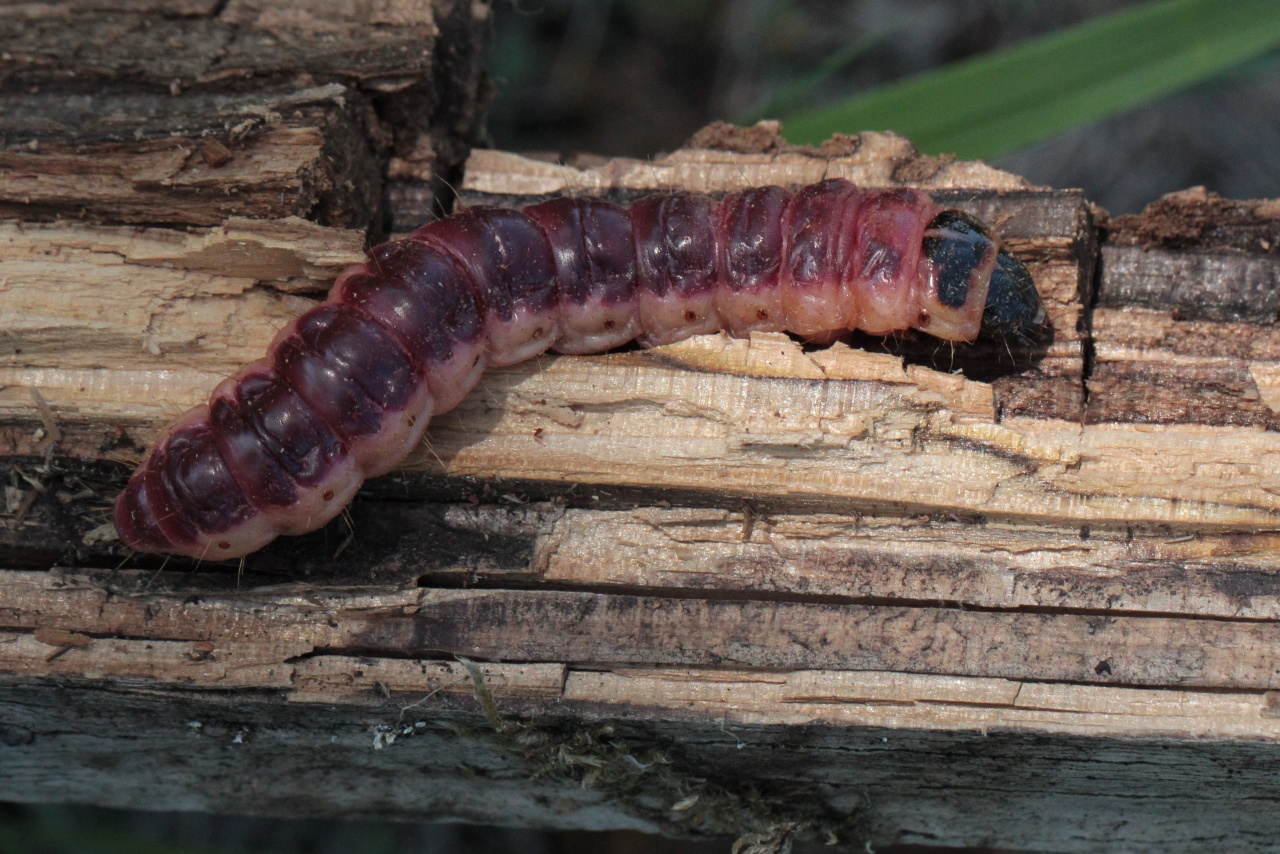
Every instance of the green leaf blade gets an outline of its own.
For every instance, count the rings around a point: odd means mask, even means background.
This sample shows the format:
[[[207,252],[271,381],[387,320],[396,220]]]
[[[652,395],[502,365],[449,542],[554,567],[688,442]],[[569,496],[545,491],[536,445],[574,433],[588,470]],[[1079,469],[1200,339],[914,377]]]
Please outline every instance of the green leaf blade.
[[[1101,17],[1052,34],[873,90],[856,98],[784,118],[784,135],[794,143],[818,144],[835,132],[892,129],[913,139],[923,152],[953,152],[963,157],[987,159],[1074,127],[1084,125],[1212,78],[1280,46],[1280,5],[1271,0],[1167,0]]]

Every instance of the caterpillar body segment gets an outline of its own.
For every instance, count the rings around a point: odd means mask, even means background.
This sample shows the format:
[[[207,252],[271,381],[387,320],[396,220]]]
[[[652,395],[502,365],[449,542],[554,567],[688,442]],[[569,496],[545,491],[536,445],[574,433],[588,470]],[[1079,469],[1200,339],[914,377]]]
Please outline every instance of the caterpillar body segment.
[[[625,207],[588,198],[558,198],[523,209],[473,208],[419,229],[404,239],[383,244],[340,276],[326,301],[298,317],[275,337],[266,356],[215,388],[209,403],[190,410],[170,425],[115,503],[115,528],[132,549],[216,560],[244,556],[281,535],[315,530],[339,514],[366,478],[393,470],[418,443],[431,417],[456,407],[487,367],[516,364],[550,349],[577,354],[601,352],[631,342],[651,347],[707,332],[789,331],[822,342],[850,329],[880,335],[913,328],[949,341],[1032,336],[1044,323],[1045,313],[1027,268],[997,244],[983,224],[958,211],[944,210],[923,192],[904,188],[865,190],[836,178],[791,191],[776,187],[750,188],[716,199],[693,193],[654,194]]]

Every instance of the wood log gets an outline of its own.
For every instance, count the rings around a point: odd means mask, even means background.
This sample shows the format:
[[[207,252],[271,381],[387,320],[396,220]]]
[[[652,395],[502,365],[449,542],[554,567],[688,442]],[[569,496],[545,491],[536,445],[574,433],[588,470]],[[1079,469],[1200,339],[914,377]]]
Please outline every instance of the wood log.
[[[1275,695],[1278,620],[1273,312],[1265,306],[1275,217],[1270,207],[1187,197],[1097,229],[1080,193],[1039,188],[984,166],[917,156],[903,139],[870,133],[804,152],[764,128],[709,131],[666,159],[557,164],[483,151],[470,158],[461,203],[524,204],[557,193],[596,193],[623,200],[656,188],[721,192],[749,183],[799,184],[837,173],[875,187],[909,182],[988,219],[1031,268],[1054,322],[1049,344],[1021,349],[946,348],[910,339],[808,348],[784,335],[706,336],[653,351],[545,358],[491,373],[456,412],[437,420],[422,453],[366,490],[343,523],[251,556],[242,567],[122,559],[100,527],[109,499],[162,423],[259,350],[361,246],[356,230],[301,220],[226,220],[181,234],[153,226],[15,222],[6,235],[0,423],[7,507],[0,546],[0,797],[291,815],[438,817],[556,827],[625,827],[672,834],[742,834],[766,846],[800,835],[855,845],[987,845],[1016,850],[1200,850],[1210,838],[1265,850],[1279,828],[1269,798],[1280,755]],[[1216,269],[1233,285],[1209,289],[1199,278]]]

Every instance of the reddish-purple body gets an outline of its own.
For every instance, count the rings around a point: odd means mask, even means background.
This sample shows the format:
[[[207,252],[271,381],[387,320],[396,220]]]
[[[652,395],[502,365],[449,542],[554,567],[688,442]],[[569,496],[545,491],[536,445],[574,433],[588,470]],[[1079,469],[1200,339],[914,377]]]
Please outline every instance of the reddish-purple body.
[[[591,198],[559,198],[518,211],[476,207],[371,250],[369,260],[342,273],[328,299],[279,332],[265,356],[216,388],[209,402],[176,419],[115,504],[115,525],[123,541],[133,549],[220,560],[249,554],[278,536],[316,530],[340,512],[366,478],[392,470],[418,444],[431,416],[451,409],[472,389],[485,367],[518,363],[551,348],[566,353],[596,353],[636,340],[648,347],[719,329],[740,337],[756,330],[786,330],[818,340],[852,328],[880,335],[912,327],[949,340],[970,341],[977,337],[997,256],[1004,257],[974,222],[982,238],[955,244],[961,232],[939,231],[941,208],[922,192],[906,189],[861,191],[844,180],[829,180],[791,192],[774,186],[744,190],[718,200],[686,192],[645,197],[627,209]]]

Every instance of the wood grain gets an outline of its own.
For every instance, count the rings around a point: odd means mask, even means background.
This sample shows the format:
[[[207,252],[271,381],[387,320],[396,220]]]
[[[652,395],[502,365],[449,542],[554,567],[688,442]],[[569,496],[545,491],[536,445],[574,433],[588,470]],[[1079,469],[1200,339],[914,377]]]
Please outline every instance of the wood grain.
[[[326,703],[308,692],[366,705],[378,693],[439,689],[465,697],[474,693],[460,665],[430,655],[402,656],[422,649],[421,641],[452,635],[478,641],[493,632],[519,630],[525,639],[500,653],[511,663],[485,665],[486,679],[499,697],[540,697],[603,690],[593,673],[611,672],[638,685],[670,685],[650,699],[677,704],[697,697],[755,703],[754,715],[782,714],[794,704],[898,702],[923,705],[913,724],[930,728],[972,728],[964,713],[928,721],[928,704],[1057,711],[1064,715],[1050,730],[1067,734],[1105,725],[1105,718],[1074,718],[1069,715],[1125,714],[1133,718],[1112,734],[1140,735],[1145,724],[1164,726],[1159,717],[1195,717],[1211,728],[1214,708],[1223,713],[1224,734],[1273,734],[1277,724],[1263,685],[1236,685],[1241,694],[1188,691],[1162,694],[1125,684],[1141,663],[1116,656],[1110,687],[995,675],[1017,651],[990,650],[985,674],[932,674],[864,666],[840,668],[749,666],[722,658],[711,670],[669,660],[658,669],[621,660],[639,632],[660,633],[667,615],[682,610],[714,620],[735,611],[753,610],[752,618],[733,621],[756,636],[736,648],[747,656],[787,655],[815,660],[843,655],[839,644],[803,644],[812,618],[836,605],[675,597],[642,601],[633,596],[373,588],[330,593],[299,586],[260,591],[210,590],[195,600],[187,590],[147,590],[148,573],[132,573],[110,579],[82,574],[9,571],[0,606],[7,628],[8,670],[13,673],[83,675],[87,666],[109,679],[170,679],[168,668],[193,687],[242,684],[293,692],[291,699]],[[1065,662],[1085,647],[1110,645],[1118,653],[1143,647],[1130,625],[1157,628],[1169,619],[1090,618],[1094,629],[1075,633],[1058,655]],[[593,642],[593,657],[579,658],[568,671],[561,663],[536,663],[562,623],[559,614],[616,621],[612,632],[592,632],[578,621],[562,651]],[[893,625],[905,615],[927,622],[944,609],[844,607],[843,614],[884,620],[887,633],[863,633],[866,656],[909,635]],[[690,639],[724,640],[723,630],[662,639],[672,656],[709,657],[715,652]],[[1204,637],[1256,637],[1274,627],[1256,622],[1203,621]],[[550,622],[494,624],[466,617],[495,607],[538,612]],[[1192,655],[1152,663],[1165,669],[1166,684],[1188,674],[1184,689],[1195,689]],[[918,669],[956,655],[955,647],[920,648],[916,652]],[[947,620],[1007,619],[1010,615],[952,609]],[[1242,643],[1235,671],[1242,679],[1257,658]],[[1200,663],[1229,648],[1201,646]],[[343,655],[367,658],[361,669],[348,667]],[[84,641],[64,641],[74,623]],[[1060,615],[1014,615],[1053,622]],[[734,685],[757,685],[739,696]],[[836,630],[856,634],[853,621]],[[1096,672],[1082,682],[1106,682]],[[1149,649],[1165,646],[1153,634]],[[620,693],[646,695],[649,687]],[[1059,623],[1067,636],[1072,620]]]
[[[1003,613],[940,607],[773,601],[756,598],[720,598],[557,591],[441,590],[314,597],[203,595],[196,608],[166,596],[145,597],[132,606],[99,607],[96,618],[57,603],[30,604],[5,596],[6,625],[18,630],[55,629],[92,635],[134,636],[134,625],[151,639],[273,644],[269,657],[291,659],[320,650],[353,649],[385,657],[454,656],[516,662],[568,662],[579,666],[654,665],[781,670],[884,671],[1120,685],[1275,690],[1277,678],[1272,654],[1280,627],[1261,621],[1196,620],[1185,617]],[[20,585],[15,574],[10,587],[31,592],[36,580]]]
[[[0,775],[0,794],[16,801],[39,796],[171,809],[213,809],[297,816],[328,814],[482,819],[498,813],[532,826],[637,828],[672,833],[690,832],[671,799],[644,808],[563,770],[528,784],[549,751],[595,743],[582,761],[605,763],[619,752],[665,751],[665,775],[705,798],[708,776],[719,783],[748,779],[765,790],[776,808],[806,815],[818,804],[830,816],[857,816],[840,828],[849,842],[961,844],[978,837],[1011,849],[1051,837],[1069,851],[1121,844],[1132,850],[1191,850],[1214,832],[1269,833],[1276,823],[1265,796],[1276,768],[1276,716],[1268,693],[1129,688],[871,671],[856,672],[487,664],[484,675],[507,722],[526,721],[520,752],[484,721],[460,664],[429,658],[408,660],[343,649],[342,629],[434,593],[374,591],[316,596],[315,588],[229,593],[194,600],[189,590],[147,590],[150,574],[125,572],[110,578],[7,572],[0,610],[6,624],[63,621],[98,612],[113,634],[68,646],[56,633],[9,628],[0,636],[5,665],[0,751],[11,774]],[[640,762],[622,762],[634,775],[623,783],[660,798],[667,791]],[[184,616],[208,618],[215,640],[181,637]],[[599,726],[603,742],[570,742],[568,734]],[[1032,831],[1018,816],[1045,814]],[[290,780],[311,779],[303,798]],[[1239,800],[1228,821],[1212,818]],[[701,829],[725,833],[734,828],[721,822]]]
[[[0,218],[49,219],[67,216],[119,223],[215,226],[230,218],[310,217],[324,225],[364,228],[381,214],[381,173],[369,102],[356,90],[334,83],[303,88],[239,93],[192,93],[176,98],[167,93],[88,95],[58,92],[6,95],[6,113],[0,121]]]

